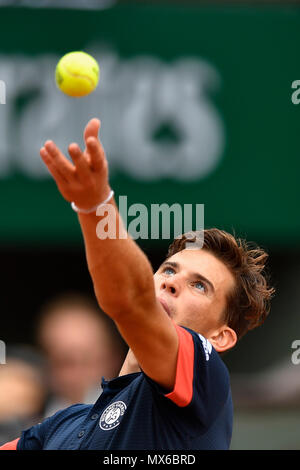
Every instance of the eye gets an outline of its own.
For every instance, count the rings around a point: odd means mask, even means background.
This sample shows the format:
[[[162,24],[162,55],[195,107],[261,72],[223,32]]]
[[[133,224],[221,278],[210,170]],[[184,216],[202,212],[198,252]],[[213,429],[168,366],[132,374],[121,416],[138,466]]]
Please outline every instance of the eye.
[[[201,291],[206,292],[206,288],[205,284],[201,281],[198,281],[193,285],[198,286],[199,286],[200,284],[201,288],[197,288],[197,290],[203,290]]]
[[[165,267],[163,270],[163,273],[166,273],[166,271],[172,271],[174,273],[175,272],[173,268],[169,267]]]

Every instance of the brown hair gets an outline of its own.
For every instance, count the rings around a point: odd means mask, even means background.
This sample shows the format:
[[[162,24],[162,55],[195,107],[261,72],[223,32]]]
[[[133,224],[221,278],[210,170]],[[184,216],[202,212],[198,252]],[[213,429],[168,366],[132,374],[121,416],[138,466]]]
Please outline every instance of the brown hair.
[[[201,231],[188,232],[174,239],[168,250],[167,259],[176,253],[185,249],[187,242],[192,243],[201,244],[199,246],[213,254],[217,258],[224,263],[234,276],[235,280],[235,287],[231,292],[227,294],[227,305],[224,314],[224,319],[228,326],[235,331],[239,340],[247,331],[260,326],[265,320],[270,310],[270,301],[276,289],[268,286],[269,277],[265,270],[266,262],[268,258],[268,254],[262,249],[252,242],[247,242],[224,231],[214,228]]]

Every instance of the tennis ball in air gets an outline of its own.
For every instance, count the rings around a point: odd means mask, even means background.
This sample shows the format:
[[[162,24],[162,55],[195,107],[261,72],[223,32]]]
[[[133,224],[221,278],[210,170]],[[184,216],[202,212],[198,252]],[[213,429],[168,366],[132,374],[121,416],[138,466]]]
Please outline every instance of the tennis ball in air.
[[[100,71],[97,61],[90,55],[82,51],[76,51],[65,54],[57,64],[55,74],[55,80],[59,89],[66,94],[73,97],[81,97],[89,94],[95,89],[98,83]]]

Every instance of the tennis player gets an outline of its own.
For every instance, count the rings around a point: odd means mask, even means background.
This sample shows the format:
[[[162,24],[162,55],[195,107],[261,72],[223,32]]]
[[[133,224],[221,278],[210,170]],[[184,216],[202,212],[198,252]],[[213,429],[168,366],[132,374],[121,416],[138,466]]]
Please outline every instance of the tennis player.
[[[261,249],[218,229],[204,230],[204,248],[200,248],[201,232],[194,232],[177,237],[170,246],[166,259],[154,274],[149,260],[130,236],[124,237],[124,229],[108,178],[108,165],[104,150],[98,138],[100,123],[99,119],[91,119],[85,128],[84,137],[86,147],[83,153],[77,144],[73,143],[68,148],[72,163],[65,157],[53,141],[47,141],[39,153],[53,177],[62,195],[77,213],[84,237],[87,261],[99,306],[115,323],[130,349],[118,377],[108,381],[102,378],[103,391],[94,405],[77,404],[61,410],[41,423],[23,431],[21,437],[4,445],[1,449],[88,449],[123,450],[154,449],[169,450],[228,449],[231,441],[233,414],[229,375],[220,355],[233,347],[247,331],[260,325],[268,314],[274,289],[269,287],[264,268],[268,255]],[[96,214],[97,208],[103,203],[115,213],[118,237],[100,239],[96,231],[97,223],[105,217]]]

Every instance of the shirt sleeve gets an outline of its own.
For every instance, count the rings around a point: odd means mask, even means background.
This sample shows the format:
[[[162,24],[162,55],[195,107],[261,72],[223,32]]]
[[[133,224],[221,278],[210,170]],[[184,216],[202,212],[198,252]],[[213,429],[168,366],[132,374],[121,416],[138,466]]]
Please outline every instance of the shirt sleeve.
[[[27,429],[23,431],[17,445],[18,450],[43,450],[45,436],[50,424],[53,417],[49,417],[42,422]]]
[[[174,325],[176,328],[179,340],[179,345],[177,363],[175,383],[173,391],[164,395],[180,407],[185,407],[191,402],[193,395],[193,387],[194,365],[195,359],[193,339],[192,335],[189,332],[175,324]]]
[[[42,422],[23,431],[17,445],[17,450],[41,450],[45,449],[50,438],[57,435],[61,431],[63,424],[68,428],[76,417],[85,413],[87,409],[91,407],[91,405],[81,404],[76,404],[60,410],[51,416],[46,418]]]
[[[4,445],[0,446],[0,450],[17,450],[17,446],[20,439],[21,438],[18,438],[14,440],[6,443]]]
[[[3,445],[0,450],[42,450],[43,448],[45,434],[52,420],[55,415],[46,419],[41,423],[34,425],[27,429],[22,432],[20,437]]]
[[[224,406],[227,401],[230,390],[230,386],[229,375],[226,367],[219,355],[208,340],[201,335],[188,328],[180,326],[174,323],[178,335],[179,341],[176,375],[174,387],[172,391],[167,393],[164,389],[147,377],[158,393],[169,400],[183,411],[185,410],[186,415],[197,419],[203,425],[207,427],[211,424]]]

